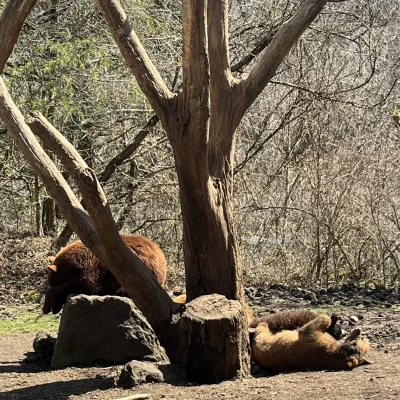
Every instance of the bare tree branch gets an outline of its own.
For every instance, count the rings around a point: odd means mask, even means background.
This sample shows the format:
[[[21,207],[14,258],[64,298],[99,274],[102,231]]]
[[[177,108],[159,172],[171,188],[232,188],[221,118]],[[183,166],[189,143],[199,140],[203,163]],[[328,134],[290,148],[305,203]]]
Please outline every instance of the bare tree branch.
[[[208,46],[212,91],[213,92],[213,87],[229,86],[232,78],[230,70],[228,35],[228,2],[225,0],[217,0],[213,1],[208,1],[207,12],[208,38]]]
[[[261,39],[259,43],[245,56],[239,61],[231,67],[231,71],[234,72],[240,72],[259,54],[269,45],[277,31],[277,29],[275,29],[271,31],[265,37]]]
[[[159,121],[158,116],[154,114],[147,122],[143,128],[139,132],[136,136],[133,142],[126,147],[109,162],[103,171],[99,176],[99,181],[102,183],[108,181],[118,166],[119,166],[135,152],[139,147],[143,141],[148,135],[150,131]]]
[[[243,86],[244,105],[243,113],[247,110],[275,74],[277,69],[291,48],[301,35],[322,10],[328,0],[305,0],[293,17],[281,25],[276,34],[246,79],[239,83],[239,87]]]
[[[296,115],[292,116],[293,112],[293,108],[289,109],[282,118],[278,126],[263,139],[260,143],[254,142],[246,152],[244,159],[239,163],[237,165],[234,170],[235,175],[243,169],[247,163],[251,160],[260,152],[265,148],[266,144],[280,132],[284,127],[288,125],[302,116],[308,111],[308,107],[306,106],[303,111]]]
[[[203,127],[203,132],[208,131],[204,127],[208,125],[209,115],[210,78],[209,65],[207,35],[207,0],[188,0],[183,2],[182,6],[183,22],[183,58],[182,62],[183,78],[183,91],[182,95],[185,106],[190,115],[187,116],[192,124]]]
[[[29,125],[34,131],[59,158],[78,184],[87,208],[104,247],[101,253],[105,252],[108,258],[104,259],[112,272],[126,289],[133,300],[146,316],[153,328],[157,330],[163,322],[168,321],[173,311],[176,307],[169,296],[159,285],[154,275],[126,245],[121,238],[118,231],[106,198],[102,189],[95,175],[72,145],[62,136],[60,132],[45,119],[38,111],[31,114]],[[134,266],[134,273],[127,273],[127,266]],[[152,298],[145,294],[149,291],[155,294]],[[144,290],[130,290],[130,288],[147,288]],[[103,258],[98,256],[97,252],[94,252],[102,262]],[[150,297],[153,304],[149,304]]]
[[[327,93],[323,91],[317,91],[306,87],[291,83],[273,80],[271,78],[270,83],[287,87],[308,93],[319,99],[325,100],[336,103],[342,103],[350,105],[359,108],[368,108],[365,106],[357,103],[353,101],[347,99],[343,99],[335,97],[338,94],[334,93]]]
[[[38,0],[9,0],[5,6],[0,18],[0,74],[2,73],[8,59],[18,39],[19,34],[26,19]]]
[[[88,246],[95,247],[99,245],[99,239],[92,222],[76,197],[54,164],[43,150],[25,121],[21,113],[12,100],[1,77],[0,78],[0,117],[7,129],[18,145],[32,167],[46,185],[53,198],[56,200],[65,217],[71,224],[74,230],[84,239]]]
[[[97,0],[109,25],[114,38],[128,66],[134,75],[141,89],[146,96],[156,113],[162,120],[167,118],[168,114],[168,109],[167,105],[170,99],[174,98],[176,95],[170,91],[164,82],[142,46],[134,31],[130,22],[118,0]]]

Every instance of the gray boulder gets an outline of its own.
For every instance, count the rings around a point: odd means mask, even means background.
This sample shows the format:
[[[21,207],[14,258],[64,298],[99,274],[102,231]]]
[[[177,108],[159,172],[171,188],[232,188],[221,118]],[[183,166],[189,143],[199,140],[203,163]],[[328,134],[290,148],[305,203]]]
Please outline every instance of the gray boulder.
[[[147,383],[163,382],[164,380],[163,374],[156,365],[148,362],[132,361],[115,370],[103,380],[105,388],[114,387],[132,388],[132,387]]]
[[[39,354],[43,356],[52,356],[54,352],[55,344],[57,339],[57,335],[53,333],[45,331],[39,331],[41,332],[37,333],[35,338],[33,342],[33,348],[35,352],[35,353]]]
[[[148,321],[129,298],[113,296],[96,296],[78,295],[69,297],[62,313],[58,336],[51,364],[52,368],[63,368],[71,365],[118,364],[124,364],[132,360],[160,361],[168,359]]]
[[[313,292],[306,292],[303,297],[303,300],[317,301],[317,297],[315,293]]]

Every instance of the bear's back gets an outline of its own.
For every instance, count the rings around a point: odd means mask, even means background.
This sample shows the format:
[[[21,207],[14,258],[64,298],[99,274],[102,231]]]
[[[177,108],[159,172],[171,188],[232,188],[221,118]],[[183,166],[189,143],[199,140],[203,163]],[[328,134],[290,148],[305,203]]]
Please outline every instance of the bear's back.
[[[55,267],[56,271],[49,269],[48,282],[51,287],[59,286],[69,281],[74,281],[75,287],[79,288],[81,293],[101,295],[108,294],[114,294],[121,289],[121,286],[114,276],[79,239],[60,250],[53,259],[52,263]],[[158,245],[149,239],[140,235],[130,234],[121,234],[122,238],[128,246],[149,269],[153,272],[161,286],[164,286],[166,281],[167,265],[165,255]]]
[[[68,281],[73,280],[81,287],[82,292],[90,294],[101,294],[108,291],[104,286],[108,279],[115,280],[112,274],[103,266],[89,249],[79,240],[68,245],[57,253],[53,262],[56,267],[57,271],[49,270],[48,282],[51,287],[57,286]],[[112,287],[116,286],[113,283]]]
[[[165,285],[167,273],[167,264],[165,256],[163,252],[159,246],[154,242],[144,236],[132,234],[121,234],[121,236],[127,245],[148,268],[153,272],[161,286]]]

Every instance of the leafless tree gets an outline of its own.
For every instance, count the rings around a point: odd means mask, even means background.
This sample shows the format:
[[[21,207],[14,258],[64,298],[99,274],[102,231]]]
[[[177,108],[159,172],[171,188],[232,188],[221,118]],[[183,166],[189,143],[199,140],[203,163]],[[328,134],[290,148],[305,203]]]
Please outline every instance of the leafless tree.
[[[244,301],[242,275],[237,236],[233,215],[234,157],[237,129],[243,117],[275,75],[291,49],[306,29],[323,10],[327,0],[307,0],[298,2],[277,2],[282,6],[280,16],[273,24],[269,37],[257,46],[258,58],[248,58],[235,67],[238,72],[248,64],[248,74],[238,77],[233,77],[230,63],[228,33],[229,6],[227,1],[188,0],[182,3],[182,88],[178,93],[172,92],[144,49],[118,0],[97,0],[129,69],[160,120],[172,147],[179,186],[182,218],[187,297],[189,301],[206,294],[217,293],[231,300]],[[41,178],[70,225],[83,241],[115,275],[158,333],[172,358],[177,356],[169,339],[174,337],[180,347],[195,346],[171,319],[178,309],[144,266],[126,247],[120,237],[108,203],[100,184],[92,170],[69,142],[38,112],[25,119],[11,98],[2,79],[0,85],[0,117],[26,158]],[[236,338],[236,356],[209,354],[209,376],[214,374],[215,366],[223,370],[220,379],[246,375],[249,371],[248,338],[243,314],[242,323],[231,324],[232,335]],[[36,2],[32,0],[14,0],[7,3],[0,20],[0,73],[14,45],[25,19]],[[64,167],[75,180],[87,208],[86,212],[55,166],[36,140],[32,132],[59,157]],[[290,176],[290,171],[285,167],[285,212],[282,219],[287,220],[292,186],[299,178]],[[296,150],[289,144],[286,149],[287,155]],[[194,362],[188,361],[189,368],[194,368]],[[132,268],[136,274],[127,273]]]

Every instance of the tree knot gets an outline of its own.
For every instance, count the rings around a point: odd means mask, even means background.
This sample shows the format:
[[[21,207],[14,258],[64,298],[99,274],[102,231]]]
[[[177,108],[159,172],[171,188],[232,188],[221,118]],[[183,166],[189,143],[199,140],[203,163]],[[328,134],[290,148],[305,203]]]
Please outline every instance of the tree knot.
[[[215,200],[216,204],[218,207],[222,205],[224,195],[223,184],[221,180],[221,179],[213,177],[212,178],[212,183],[215,190],[216,191],[215,196]]]
[[[218,178],[213,178],[213,185],[216,190],[220,191],[222,188],[222,184],[220,179]]]
[[[96,177],[94,173],[89,167],[82,169],[80,173],[80,177],[83,183],[86,185],[90,186],[97,185],[97,181]]]

